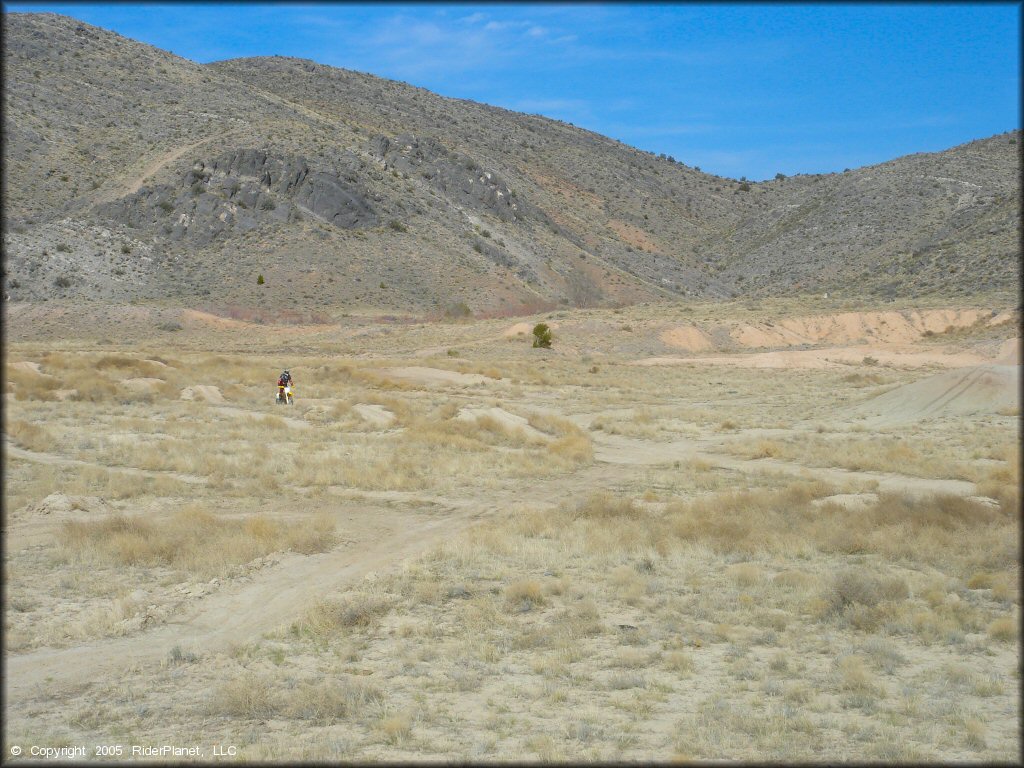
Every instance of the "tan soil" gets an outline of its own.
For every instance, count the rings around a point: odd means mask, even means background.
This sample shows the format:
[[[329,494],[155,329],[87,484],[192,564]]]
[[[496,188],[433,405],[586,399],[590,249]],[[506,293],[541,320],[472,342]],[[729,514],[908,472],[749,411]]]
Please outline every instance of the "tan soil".
[[[789,318],[770,323],[744,324],[733,330],[730,334],[740,345],[751,348],[789,346],[805,344],[847,344],[860,341],[903,344],[919,340],[928,330],[937,335],[949,328],[964,328],[972,325],[988,313],[974,309],[944,309],[940,310],[918,310],[902,312],[852,312],[829,315]]]
[[[805,350],[789,350],[755,353],[747,353],[709,357],[692,357],[686,358],[662,356],[646,358],[629,363],[642,366],[656,365],[701,364],[728,365],[758,368],[831,368],[865,364],[865,358],[873,358],[878,364],[900,368],[937,367],[952,368],[982,365],[993,361],[976,353],[965,352],[912,351],[864,346]]]
[[[995,413],[1001,409],[1019,406],[1020,370],[1018,366],[1003,366],[990,365],[957,369],[927,377],[884,393],[851,409],[851,414],[867,416],[866,423],[874,425],[903,423],[941,416],[965,415],[983,413]]]
[[[526,322],[523,322],[512,325],[503,332],[503,337],[513,337],[521,335],[529,335],[532,331],[532,326]]]
[[[389,378],[410,380],[427,383],[470,385],[493,383],[499,380],[479,374],[469,374],[421,366],[378,368],[377,372]]]
[[[180,399],[188,401],[199,400],[215,404],[221,404],[225,402],[223,395],[218,387],[210,385],[195,385],[184,389],[180,392]]]
[[[40,363],[31,361],[19,361],[10,364],[11,368],[15,370],[28,372],[43,376],[47,375],[42,372]]]
[[[513,432],[520,430],[529,437],[544,440],[550,439],[547,435],[531,426],[526,418],[509,412],[499,407],[489,408],[462,408],[456,418],[469,421],[475,421],[484,416],[490,417],[508,430]]]
[[[663,331],[659,336],[660,340],[668,346],[688,351],[698,352],[712,349],[714,345],[710,337],[698,328],[694,326],[682,326]]]
[[[1020,338],[1013,338],[1005,341],[1000,345],[995,362],[999,364],[1012,365],[1020,365],[1022,358],[1022,347]]]
[[[653,240],[650,235],[637,227],[624,221],[617,219],[610,219],[607,224],[608,228],[623,242],[635,248],[647,251],[659,252],[663,249]]]
[[[149,377],[127,378],[120,383],[132,390],[145,392],[154,390],[154,389],[165,382],[162,379]]]
[[[227,328],[245,328],[251,324],[242,321],[223,317],[198,310],[192,309],[187,309],[182,311],[182,319],[187,326],[202,326],[226,329]]]
[[[364,420],[378,427],[383,428],[389,427],[396,421],[396,417],[392,412],[380,405],[376,404],[366,404],[360,403],[352,406],[351,410]]]

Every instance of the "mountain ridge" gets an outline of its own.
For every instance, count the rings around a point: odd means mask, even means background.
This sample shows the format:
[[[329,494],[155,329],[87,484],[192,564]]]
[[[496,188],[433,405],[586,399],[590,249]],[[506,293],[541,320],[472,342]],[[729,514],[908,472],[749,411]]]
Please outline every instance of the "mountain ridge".
[[[661,298],[758,296],[823,291],[886,297],[1015,289],[1019,279],[1019,130],[962,144],[939,153],[918,153],[838,174],[800,175],[755,183],[714,176],[563,122],[436,94],[415,86],[291,57],[251,57],[201,64],[57,14],[5,14],[5,296],[14,300],[85,298],[293,306],[504,312],[559,306],[607,306]]]

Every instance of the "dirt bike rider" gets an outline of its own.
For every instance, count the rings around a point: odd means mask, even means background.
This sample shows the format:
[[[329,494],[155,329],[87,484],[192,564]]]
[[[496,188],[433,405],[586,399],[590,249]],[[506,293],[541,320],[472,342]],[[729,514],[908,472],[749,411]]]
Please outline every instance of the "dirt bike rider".
[[[279,397],[283,396],[284,388],[287,387],[291,387],[293,383],[293,380],[289,370],[285,369],[280,376],[276,385],[279,387]]]

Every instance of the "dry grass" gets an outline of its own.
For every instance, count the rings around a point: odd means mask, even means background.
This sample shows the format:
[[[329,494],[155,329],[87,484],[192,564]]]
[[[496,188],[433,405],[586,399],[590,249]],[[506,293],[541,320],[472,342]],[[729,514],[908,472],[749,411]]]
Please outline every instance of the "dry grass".
[[[611,353],[599,362],[539,358],[523,346],[476,343],[502,330],[497,326],[450,343],[473,353],[467,369],[504,377],[497,388],[387,381],[374,366],[409,365],[409,359],[352,361],[311,353],[286,360],[299,382],[299,406],[286,412],[269,405],[279,355],[156,351],[169,367],[143,363],[154,351],[74,351],[44,356],[18,350],[52,376],[30,393],[37,374],[9,372],[14,420],[47,429],[52,451],[97,465],[57,468],[12,460],[4,501],[19,510],[54,491],[104,497],[122,509],[147,510],[63,526],[58,551],[15,548],[7,573],[16,587],[7,621],[19,653],[43,637],[57,646],[120,630],[110,624],[138,621],[152,598],[129,600],[123,579],[108,595],[101,583],[111,574],[179,586],[182,571],[204,576],[278,549],[318,552],[332,543],[331,526],[205,513],[251,510],[255,498],[333,504],[345,489],[419,491],[490,507],[516,503],[419,558],[320,598],[291,625],[230,658],[206,650],[117,687],[73,693],[74,733],[134,728],[170,741],[184,731],[239,744],[244,759],[379,761],[421,759],[659,760],[675,751],[694,759],[796,760],[1008,760],[1017,755],[1018,475],[1002,421],[985,428],[876,434],[827,428],[837,406],[911,377],[904,371],[729,371],[730,403],[718,370],[690,366],[639,371]],[[862,510],[812,502],[834,493],[866,490],[745,473],[686,458],[637,467],[609,462],[574,476],[594,460],[590,437],[564,415],[614,414],[604,426],[642,440],[737,440],[738,452],[818,463],[874,467],[933,476],[970,475],[997,505],[949,497],[914,498],[884,493]],[[447,515],[447,508],[410,494],[389,494],[367,514]],[[543,439],[489,420],[461,422],[459,410],[494,406],[525,415]],[[221,382],[229,407],[179,402],[181,386]],[[796,418],[819,428],[798,440],[717,433],[792,424]],[[60,637],[42,617],[53,608],[91,601],[75,618],[76,638]],[[351,412],[356,403],[381,405],[397,418],[384,434]],[[52,403],[46,393],[92,380],[102,383],[79,402]],[[141,375],[165,380],[147,403],[118,383]],[[52,570],[45,588],[30,593],[23,585]],[[205,482],[187,485],[166,473],[198,474]],[[438,343],[426,329],[410,329],[425,346]],[[190,511],[174,512],[184,497],[200,500]],[[706,405],[709,390],[723,395],[716,407]],[[373,352],[380,339],[352,340]],[[350,342],[331,337],[330,354]],[[183,703],[167,709],[168,690]],[[528,498],[556,502],[531,509]]]
[[[127,566],[137,565],[152,566],[162,565],[206,576],[224,573],[230,566],[245,563],[275,551],[292,550],[306,554],[327,551],[335,542],[333,521],[321,515],[304,523],[279,522],[259,515],[242,520],[222,519],[206,511],[200,505],[190,505],[167,519],[155,520],[137,516],[116,515],[93,521],[68,521],[63,524],[60,543],[62,554],[67,561]]]
[[[750,443],[733,443],[726,447],[730,452],[748,458],[779,458],[812,466],[840,467],[857,471],[878,471],[932,478],[954,478],[975,481],[988,480],[999,484],[1001,488],[1013,485],[1006,476],[1008,470],[983,471],[964,460],[964,453],[954,445],[917,435],[910,437],[871,436],[862,438],[851,434],[832,436],[806,434],[799,437],[780,440],[760,440]],[[1016,466],[1016,461],[1008,457],[1006,461],[1007,468]]]
[[[18,445],[29,450],[37,452],[51,452],[58,446],[58,441],[48,428],[19,419],[14,419],[5,424],[5,433]]]
[[[990,622],[986,629],[988,636],[995,640],[1002,642],[1011,642],[1017,639],[1018,633],[1018,621],[1011,617],[1001,617]]]

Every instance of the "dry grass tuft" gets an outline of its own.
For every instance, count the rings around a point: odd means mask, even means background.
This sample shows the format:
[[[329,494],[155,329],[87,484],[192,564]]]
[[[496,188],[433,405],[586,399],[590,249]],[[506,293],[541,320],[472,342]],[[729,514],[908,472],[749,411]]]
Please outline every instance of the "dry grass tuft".
[[[275,692],[272,681],[253,672],[245,672],[219,685],[213,698],[212,707],[214,713],[238,718],[263,720],[275,716],[280,712],[283,703],[279,694]]]
[[[694,662],[691,654],[684,651],[671,651],[663,656],[663,663],[666,668],[676,673],[685,675],[691,673],[694,669]]]
[[[509,610],[520,612],[528,611],[536,607],[545,605],[547,601],[541,583],[535,580],[520,580],[508,585],[505,590],[506,604]]]
[[[832,612],[840,613],[852,606],[874,607],[883,602],[905,600],[909,595],[909,590],[905,581],[898,577],[880,577],[860,569],[847,569],[834,577],[826,598]]]
[[[988,636],[994,640],[1002,642],[1012,642],[1017,638],[1018,632],[1017,621],[1011,617],[1002,617],[996,619],[989,623],[986,629]]]
[[[374,595],[355,593],[339,599],[318,601],[293,627],[295,631],[308,633],[320,637],[327,636],[340,630],[372,626],[393,608],[393,600]]]
[[[9,361],[5,367],[5,392],[13,392],[16,400],[21,401],[30,400],[51,401],[57,398],[54,391],[60,387],[59,379],[53,376],[22,369],[14,368]]]
[[[406,713],[397,713],[382,717],[378,723],[377,727],[389,744],[398,744],[403,742],[411,736],[412,726],[412,718]]]
[[[769,440],[759,440],[752,448],[749,454],[751,458],[755,459],[768,458],[773,458],[781,455],[783,451],[782,447],[778,442]]]
[[[631,518],[635,519],[644,515],[643,510],[633,500],[605,492],[601,492],[590,495],[586,500],[579,503],[574,510],[574,518],[579,519],[604,520],[611,518]]]
[[[729,566],[726,570],[726,575],[730,578],[738,585],[744,587],[749,587],[758,583],[762,578],[762,572],[760,568],[754,564],[750,563],[740,563]]]
[[[368,706],[379,705],[384,702],[384,694],[379,688],[359,681],[344,679],[303,683],[290,694],[284,712],[288,717],[311,721],[317,725],[324,726],[354,716],[362,714]]]
[[[553,441],[546,446],[547,453],[554,458],[561,459],[572,465],[586,464],[593,460],[593,447],[591,441],[583,434],[572,434]]]
[[[533,428],[550,435],[561,438],[575,436],[583,436],[584,432],[576,424],[569,420],[552,414],[535,412],[528,415],[528,422]]]

